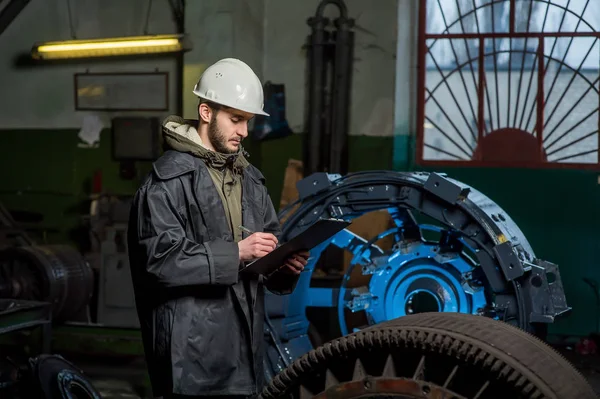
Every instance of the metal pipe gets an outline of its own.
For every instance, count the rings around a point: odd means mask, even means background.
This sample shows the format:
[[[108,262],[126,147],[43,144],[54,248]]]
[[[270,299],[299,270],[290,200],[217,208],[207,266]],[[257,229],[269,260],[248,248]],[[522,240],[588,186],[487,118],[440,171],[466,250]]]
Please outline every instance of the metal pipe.
[[[348,173],[348,133],[350,108],[350,91],[352,75],[353,63],[354,32],[350,30],[354,25],[354,19],[349,19],[344,17],[340,17],[334,22],[337,29],[335,36],[335,51],[332,108],[331,147],[328,172],[344,174]]]
[[[307,116],[308,120],[307,125],[307,131],[303,145],[304,173],[305,176],[309,175],[320,170],[322,166],[320,160],[320,135],[323,128],[324,102],[325,62],[325,47],[327,43],[325,28],[329,23],[328,19],[318,16],[308,18],[308,24],[312,27],[312,32],[308,40],[309,74],[308,105]]]
[[[309,80],[307,116],[307,130],[303,146],[304,176],[324,170],[333,173],[348,170],[343,165],[347,164],[347,142],[345,138],[347,131],[349,108],[349,90],[352,60],[353,34],[349,29],[353,26],[355,20],[347,18],[347,8],[343,0],[322,0],[318,6],[314,17],[309,18],[307,22],[312,31],[308,39]],[[326,29],[330,21],[322,15],[327,5],[334,5],[338,8],[340,16],[336,21],[338,31],[334,39]]]

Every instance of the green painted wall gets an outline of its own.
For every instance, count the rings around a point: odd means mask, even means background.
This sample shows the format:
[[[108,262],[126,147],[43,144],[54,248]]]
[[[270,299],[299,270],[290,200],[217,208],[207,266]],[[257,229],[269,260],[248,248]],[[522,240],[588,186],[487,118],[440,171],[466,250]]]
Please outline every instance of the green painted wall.
[[[102,131],[99,149],[78,148],[79,141],[76,130],[12,130],[0,132],[0,146],[3,155],[0,161],[0,200],[12,211],[37,212],[43,214],[44,218],[36,227],[40,231],[39,239],[41,243],[75,242],[82,219],[81,214],[89,212],[89,197],[92,179],[96,170],[102,170],[104,192],[120,195],[127,195],[134,192],[139,180],[124,180],[119,177],[119,163],[111,160],[111,137],[109,129]],[[148,170],[149,164],[139,164],[138,176],[142,176]]]
[[[282,139],[265,141],[258,144],[254,143],[248,147],[252,162],[261,169],[267,180],[267,185],[274,204],[277,208],[280,200],[285,172],[289,159],[302,160],[302,135],[293,134]],[[349,172],[372,169],[392,169],[393,137],[350,136],[348,145],[349,151]]]

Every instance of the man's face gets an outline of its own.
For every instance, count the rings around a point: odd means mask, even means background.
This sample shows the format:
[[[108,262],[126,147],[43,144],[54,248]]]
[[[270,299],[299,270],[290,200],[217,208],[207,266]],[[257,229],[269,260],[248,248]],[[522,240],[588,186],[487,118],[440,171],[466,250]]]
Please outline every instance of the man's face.
[[[211,121],[208,126],[208,136],[211,144],[216,151],[227,154],[236,153],[239,149],[242,140],[248,136],[248,122],[254,115],[249,113],[233,109],[226,108],[217,111],[213,109]]]

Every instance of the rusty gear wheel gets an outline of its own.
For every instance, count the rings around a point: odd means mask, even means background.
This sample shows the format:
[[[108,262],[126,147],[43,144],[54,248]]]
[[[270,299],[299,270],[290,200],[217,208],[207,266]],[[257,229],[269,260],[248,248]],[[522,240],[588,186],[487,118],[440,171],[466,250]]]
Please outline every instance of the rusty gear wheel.
[[[307,353],[277,375],[262,392],[261,399],[290,398],[425,398],[470,399],[509,398],[589,399],[598,398],[582,375],[565,359],[549,346],[534,336],[508,324],[488,318],[458,313],[421,313],[395,319],[334,340]]]

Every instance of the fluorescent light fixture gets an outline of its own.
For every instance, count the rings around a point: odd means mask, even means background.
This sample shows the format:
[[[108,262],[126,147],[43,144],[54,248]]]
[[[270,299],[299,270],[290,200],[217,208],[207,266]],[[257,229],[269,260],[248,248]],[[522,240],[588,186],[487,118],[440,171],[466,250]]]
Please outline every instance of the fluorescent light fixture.
[[[127,55],[169,53],[183,51],[185,35],[153,35],[151,36],[140,36],[84,40],[59,41],[40,43],[36,43],[32,49],[31,54],[34,59],[42,59],[46,60],[55,59],[78,58],[120,56]]]

